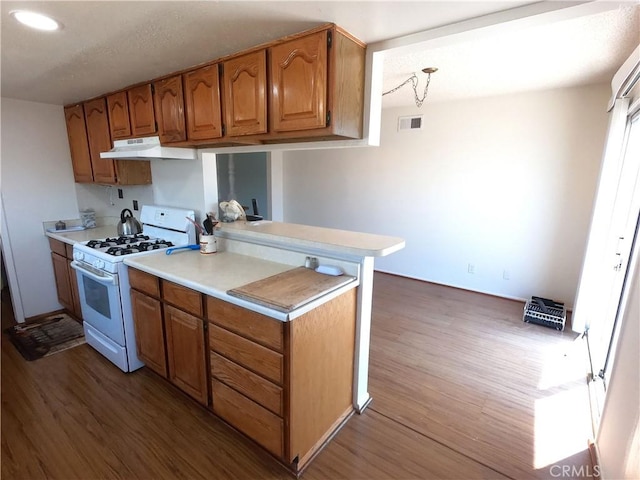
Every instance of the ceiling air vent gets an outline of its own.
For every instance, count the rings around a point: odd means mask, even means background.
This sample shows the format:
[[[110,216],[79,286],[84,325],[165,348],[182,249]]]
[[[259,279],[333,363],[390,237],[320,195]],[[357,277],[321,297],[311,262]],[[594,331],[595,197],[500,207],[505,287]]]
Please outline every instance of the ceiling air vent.
[[[402,116],[398,118],[398,131],[419,130],[423,130],[423,115],[415,115],[413,116]]]

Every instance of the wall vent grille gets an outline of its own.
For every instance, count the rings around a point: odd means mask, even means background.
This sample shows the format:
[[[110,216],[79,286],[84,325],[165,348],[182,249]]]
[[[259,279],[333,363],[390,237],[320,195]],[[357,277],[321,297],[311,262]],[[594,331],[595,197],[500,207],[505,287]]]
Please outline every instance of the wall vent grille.
[[[422,130],[424,123],[423,119],[423,115],[416,115],[412,116],[402,116],[398,118],[398,131]]]

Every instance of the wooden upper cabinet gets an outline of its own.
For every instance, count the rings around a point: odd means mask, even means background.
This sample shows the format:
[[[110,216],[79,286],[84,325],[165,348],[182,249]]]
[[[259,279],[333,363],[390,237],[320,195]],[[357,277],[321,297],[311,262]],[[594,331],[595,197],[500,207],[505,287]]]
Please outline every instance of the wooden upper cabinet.
[[[112,148],[106,102],[105,98],[99,98],[80,105],[69,106],[64,109],[71,154],[75,182],[129,185],[151,184],[151,171],[149,161],[108,160],[100,158],[100,153],[107,151]]]
[[[192,140],[201,140],[218,138],[222,137],[222,125],[221,102],[219,71],[218,64],[202,68],[183,74],[184,88],[184,98],[186,118],[187,139]]]
[[[136,137],[145,136],[151,136],[157,132],[156,120],[155,118],[153,97],[151,84],[147,84],[132,88],[127,91],[127,95],[130,119],[131,131],[132,136]]]
[[[270,115],[272,131],[277,132],[303,130],[326,127],[327,121],[326,105],[327,101],[327,45],[328,29],[283,43],[270,48],[270,74],[271,96]]]
[[[89,183],[93,182],[93,177],[84,113],[83,105],[75,105],[73,106],[65,107],[64,111],[74,176],[75,182],[80,182]]]
[[[167,143],[178,142],[186,140],[186,132],[184,110],[184,99],[182,81],[182,76],[178,75],[154,83],[155,92],[154,97],[155,110],[158,127],[158,132],[161,144]]]
[[[107,102],[109,117],[109,126],[112,139],[119,139],[131,137],[131,128],[127,95],[127,91],[123,91],[107,96]]]
[[[112,148],[106,103],[106,99],[103,97],[84,103],[84,109],[91,162],[93,171],[94,182],[112,184],[116,182],[116,174],[113,160],[105,159],[100,158],[100,153],[108,151]]]
[[[223,81],[225,96],[224,108],[225,112],[226,136],[234,136],[267,133],[267,109],[266,49],[256,52],[237,57],[224,62],[223,75]]]
[[[195,67],[108,95],[107,102],[109,133],[112,140],[153,136],[158,135],[162,144],[178,147],[205,147],[283,143],[341,139],[363,138],[363,123],[366,45],[336,25],[326,24],[307,31],[292,35],[212,61],[204,66]],[[105,181],[95,179],[87,167],[89,154],[83,152],[82,135],[68,134],[74,160],[74,173],[78,182]],[[68,121],[81,132],[82,125],[73,120],[73,106],[64,110]],[[120,185],[119,171],[130,172],[119,160],[113,162]],[[145,172],[144,181],[135,183],[149,183]]]

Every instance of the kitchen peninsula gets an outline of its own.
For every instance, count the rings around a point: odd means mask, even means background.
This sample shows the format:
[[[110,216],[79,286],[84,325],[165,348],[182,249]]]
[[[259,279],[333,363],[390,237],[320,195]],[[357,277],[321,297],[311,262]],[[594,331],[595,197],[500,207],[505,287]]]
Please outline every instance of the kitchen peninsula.
[[[128,258],[123,261],[129,266],[138,353],[146,365],[162,375],[202,404],[209,406],[215,414],[262,446],[296,474],[300,472],[354,411],[362,412],[370,400],[367,387],[374,257],[390,254],[403,248],[404,241],[398,238],[301,225],[262,221],[221,224],[216,231],[219,252],[208,255],[190,250]],[[331,286],[318,290],[314,296],[286,310],[230,294],[232,290],[261,281],[285,281],[286,276],[304,274],[308,285],[293,285],[296,290],[324,282],[326,276],[301,267],[309,256],[315,257],[319,264],[339,267],[345,274],[333,278]]]

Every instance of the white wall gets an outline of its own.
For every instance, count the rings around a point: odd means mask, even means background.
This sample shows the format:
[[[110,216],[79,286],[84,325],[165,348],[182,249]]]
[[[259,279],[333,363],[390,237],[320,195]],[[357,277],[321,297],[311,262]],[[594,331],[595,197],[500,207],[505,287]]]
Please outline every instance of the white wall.
[[[125,208],[131,210],[134,216],[139,219],[140,210],[136,211],[133,208],[133,200],[137,200],[139,208],[146,204],[154,204],[154,194],[152,185],[122,186],[123,187],[104,185],[77,183],[75,185],[78,204],[80,210],[93,209],[96,213],[96,217],[119,217],[121,212]],[[122,189],[123,197],[121,200],[118,195],[118,189]]]
[[[378,270],[513,298],[525,298],[539,294],[572,304],[575,294],[607,124],[606,104],[610,90],[604,85],[450,102],[426,104],[421,108],[383,110],[381,147],[334,150],[285,152],[284,176],[285,221],[399,236],[407,240],[407,248],[393,255],[375,261]],[[396,132],[398,115],[424,114],[425,127],[422,131]],[[475,266],[475,274],[467,274],[469,262]],[[502,279],[506,269],[510,280]]]
[[[5,261],[13,260],[17,274],[17,282],[21,296],[13,300],[20,301],[26,318],[62,308],[58,302],[48,241],[44,234],[42,222],[58,219],[78,218],[78,210],[64,116],[63,107],[59,106],[1,98],[1,158],[2,164],[1,191],[5,212],[6,230],[2,232],[3,239],[10,239],[11,255],[5,255]]]
[[[206,212],[213,210],[214,205],[205,194],[205,190],[215,189],[216,181],[215,168],[213,173],[206,177],[204,172],[208,171],[204,166],[203,162],[215,162],[215,155],[205,154],[208,158],[199,158],[195,160],[155,160],[151,162],[153,189],[155,204],[180,208],[195,209],[196,217],[200,222],[206,216]]]
[[[130,209],[136,218],[140,218],[140,211],[133,211],[133,200],[137,200],[140,208],[146,204],[154,204],[195,210],[197,218],[201,219],[204,212],[212,210],[217,204],[215,162],[215,154],[203,154],[201,159],[193,160],[151,160],[152,185],[126,186],[122,187],[90,184],[75,184],[79,209],[93,208],[98,216],[119,216],[122,209],[126,208]],[[123,199],[118,198],[118,189],[123,190]],[[213,165],[213,172],[209,173],[206,167]],[[214,197],[208,198],[210,192]]]
[[[123,208],[132,209],[132,200],[138,200],[139,205],[156,204],[195,209],[197,218],[202,218],[203,212],[214,209],[217,199],[215,154],[204,154],[196,161],[152,161],[152,186],[123,186],[123,199],[118,199],[118,187],[74,183],[72,167],[62,106],[51,105],[1,98],[2,142],[2,197],[5,214],[2,238],[9,240],[2,243],[6,262],[13,260],[17,287],[12,292],[13,302],[19,302],[26,318],[63,308],[58,303],[48,241],[43,232],[42,222],[60,219],[79,219],[79,209],[93,208],[98,216],[118,216]],[[139,211],[133,214],[139,218]]]

